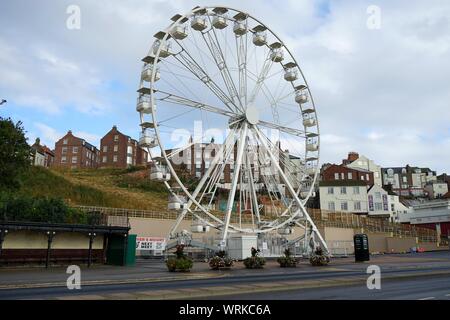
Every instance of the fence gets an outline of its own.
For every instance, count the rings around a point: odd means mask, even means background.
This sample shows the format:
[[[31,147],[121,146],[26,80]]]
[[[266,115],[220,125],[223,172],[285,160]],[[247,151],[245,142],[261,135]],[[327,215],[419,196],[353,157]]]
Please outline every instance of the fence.
[[[308,212],[317,227],[331,227],[361,229],[364,232],[385,233],[389,233],[396,237],[417,237],[419,242],[439,242],[436,230],[418,227],[414,225],[394,223],[382,219],[342,212],[333,212],[317,209],[308,209]],[[86,212],[99,212],[109,216],[133,218],[145,218],[171,220],[178,218],[178,213],[173,211],[156,211],[102,207],[79,206],[75,207]],[[245,214],[240,217],[236,215],[232,215],[231,223],[252,223],[251,214]],[[224,218],[224,213],[217,211],[212,213],[219,218]],[[268,220],[276,218],[275,216],[267,215],[262,217]],[[185,220],[192,220],[191,215],[186,215]]]

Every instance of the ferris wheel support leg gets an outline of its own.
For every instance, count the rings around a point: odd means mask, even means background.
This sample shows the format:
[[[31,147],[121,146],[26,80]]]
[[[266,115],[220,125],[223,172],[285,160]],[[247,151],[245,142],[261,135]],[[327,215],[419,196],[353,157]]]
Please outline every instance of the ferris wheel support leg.
[[[195,199],[202,189],[204,184],[210,176],[215,166],[216,166],[223,156],[223,152],[230,140],[235,141],[231,138],[235,135],[232,131],[230,133],[211,162],[210,166],[192,194],[193,199],[194,197]],[[189,211],[189,209],[184,209],[181,214],[177,218],[175,223],[172,227],[169,233],[169,238],[175,237],[175,232],[181,222]],[[188,200],[187,208],[190,208],[193,202],[192,200]],[[168,189],[170,187],[166,182]]]
[[[221,250],[224,250],[226,247],[226,243],[232,210],[237,187],[237,183],[239,179],[240,169],[242,162],[243,155],[244,151],[244,148],[246,144],[246,140],[248,128],[247,122],[244,122],[241,130],[240,139],[238,143],[238,148],[233,178],[230,192],[227,204],[227,211],[225,219],[225,224],[223,230],[222,239],[220,245]]]
[[[266,142],[264,138],[257,127],[253,126],[256,133],[264,147],[267,151],[272,161],[289,191],[292,196],[297,203],[303,216],[306,220],[312,227],[312,231],[319,239],[320,243],[327,254],[330,254],[326,243],[312,220],[309,215],[301,200],[298,198],[297,194],[281,168],[278,161],[271,151]]]

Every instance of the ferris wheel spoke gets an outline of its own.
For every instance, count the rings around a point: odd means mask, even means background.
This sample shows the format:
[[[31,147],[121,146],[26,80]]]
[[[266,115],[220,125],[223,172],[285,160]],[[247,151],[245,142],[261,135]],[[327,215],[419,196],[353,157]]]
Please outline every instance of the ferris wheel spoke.
[[[274,62],[270,59],[270,53],[269,53],[256,80],[256,84],[251,93],[250,98],[248,103],[251,104],[254,102],[261,89],[266,78]]]
[[[230,97],[234,105],[239,107],[241,111],[243,106],[238,93],[229,69],[228,68],[222,49],[215,30],[216,29],[212,28],[203,34],[202,32],[202,37],[205,43],[214,59],[215,63],[219,70]],[[211,36],[211,30],[213,34]]]
[[[272,162],[282,179],[289,192],[299,206],[303,206],[303,204],[300,200],[297,195],[297,193],[292,186],[289,180],[281,168],[278,162],[278,160],[272,152],[269,147],[266,140],[267,138],[263,136],[259,129],[255,126],[256,127],[253,127],[256,134],[261,142],[263,146],[266,150]]]
[[[300,130],[293,128],[284,126],[277,124],[271,123],[266,121],[262,121],[260,120],[258,124],[264,127],[272,129],[281,131],[291,135],[297,136],[303,138],[305,138],[306,137],[308,133],[302,130]]]
[[[234,104],[234,103],[222,90],[212,79],[208,74],[192,57],[184,48],[181,52],[174,55],[174,58],[195,76],[203,83],[208,87],[213,94],[222,101],[227,108],[232,112],[239,110]]]
[[[247,62],[248,56],[247,58],[248,46],[248,33],[246,33],[244,41],[244,36],[236,37],[236,46],[237,58],[239,77],[239,94],[241,102],[246,106],[248,102],[247,99],[247,80],[248,76],[247,71]]]
[[[198,109],[223,115],[231,118],[237,116],[237,114],[231,111],[226,110],[218,107],[216,107],[190,99],[186,98],[164,91],[155,89],[154,92],[158,92],[165,96],[157,99],[157,100],[171,103],[190,107]]]

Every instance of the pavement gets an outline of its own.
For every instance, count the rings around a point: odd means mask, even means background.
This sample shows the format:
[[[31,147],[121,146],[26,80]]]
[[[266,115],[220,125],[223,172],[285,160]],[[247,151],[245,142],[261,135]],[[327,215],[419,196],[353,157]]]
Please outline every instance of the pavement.
[[[42,269],[38,268],[28,268],[0,269],[0,299],[22,299],[103,300],[192,299],[308,299],[373,299],[420,298],[447,299],[450,292],[450,251],[416,254],[373,256],[369,263],[354,263],[353,258],[341,258],[333,259],[331,265],[324,267],[311,267],[307,261],[302,261],[297,268],[279,268],[275,261],[269,261],[263,270],[247,270],[241,263],[237,263],[231,270],[211,271],[206,263],[194,263],[194,269],[189,273],[169,273],[162,261],[141,260],[133,267],[97,266],[90,268],[82,268],[82,290],[68,290],[66,286],[67,275],[65,268]],[[368,275],[366,271],[369,265],[380,265],[382,276],[382,290],[372,291],[367,289],[366,283]]]

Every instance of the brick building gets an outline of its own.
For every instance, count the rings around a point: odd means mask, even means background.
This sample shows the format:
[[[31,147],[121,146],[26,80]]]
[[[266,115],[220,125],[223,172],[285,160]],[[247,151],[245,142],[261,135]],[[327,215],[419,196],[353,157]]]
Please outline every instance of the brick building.
[[[345,165],[341,165],[331,164],[332,165],[327,165],[322,168],[321,177],[323,181],[360,181],[364,182],[368,186],[372,186],[374,183],[374,176],[373,172],[367,170],[347,167]]]
[[[148,152],[141,148],[136,140],[120,132],[116,126],[115,126],[101,139],[100,150],[100,161],[99,166],[102,167],[125,168],[132,166],[146,165],[148,160]]]
[[[80,168],[97,168],[100,154],[98,149],[94,146],[83,139],[73,135],[71,130],[68,133],[55,143],[55,150],[54,152],[55,156],[53,166],[58,167],[64,167],[73,169]]]

